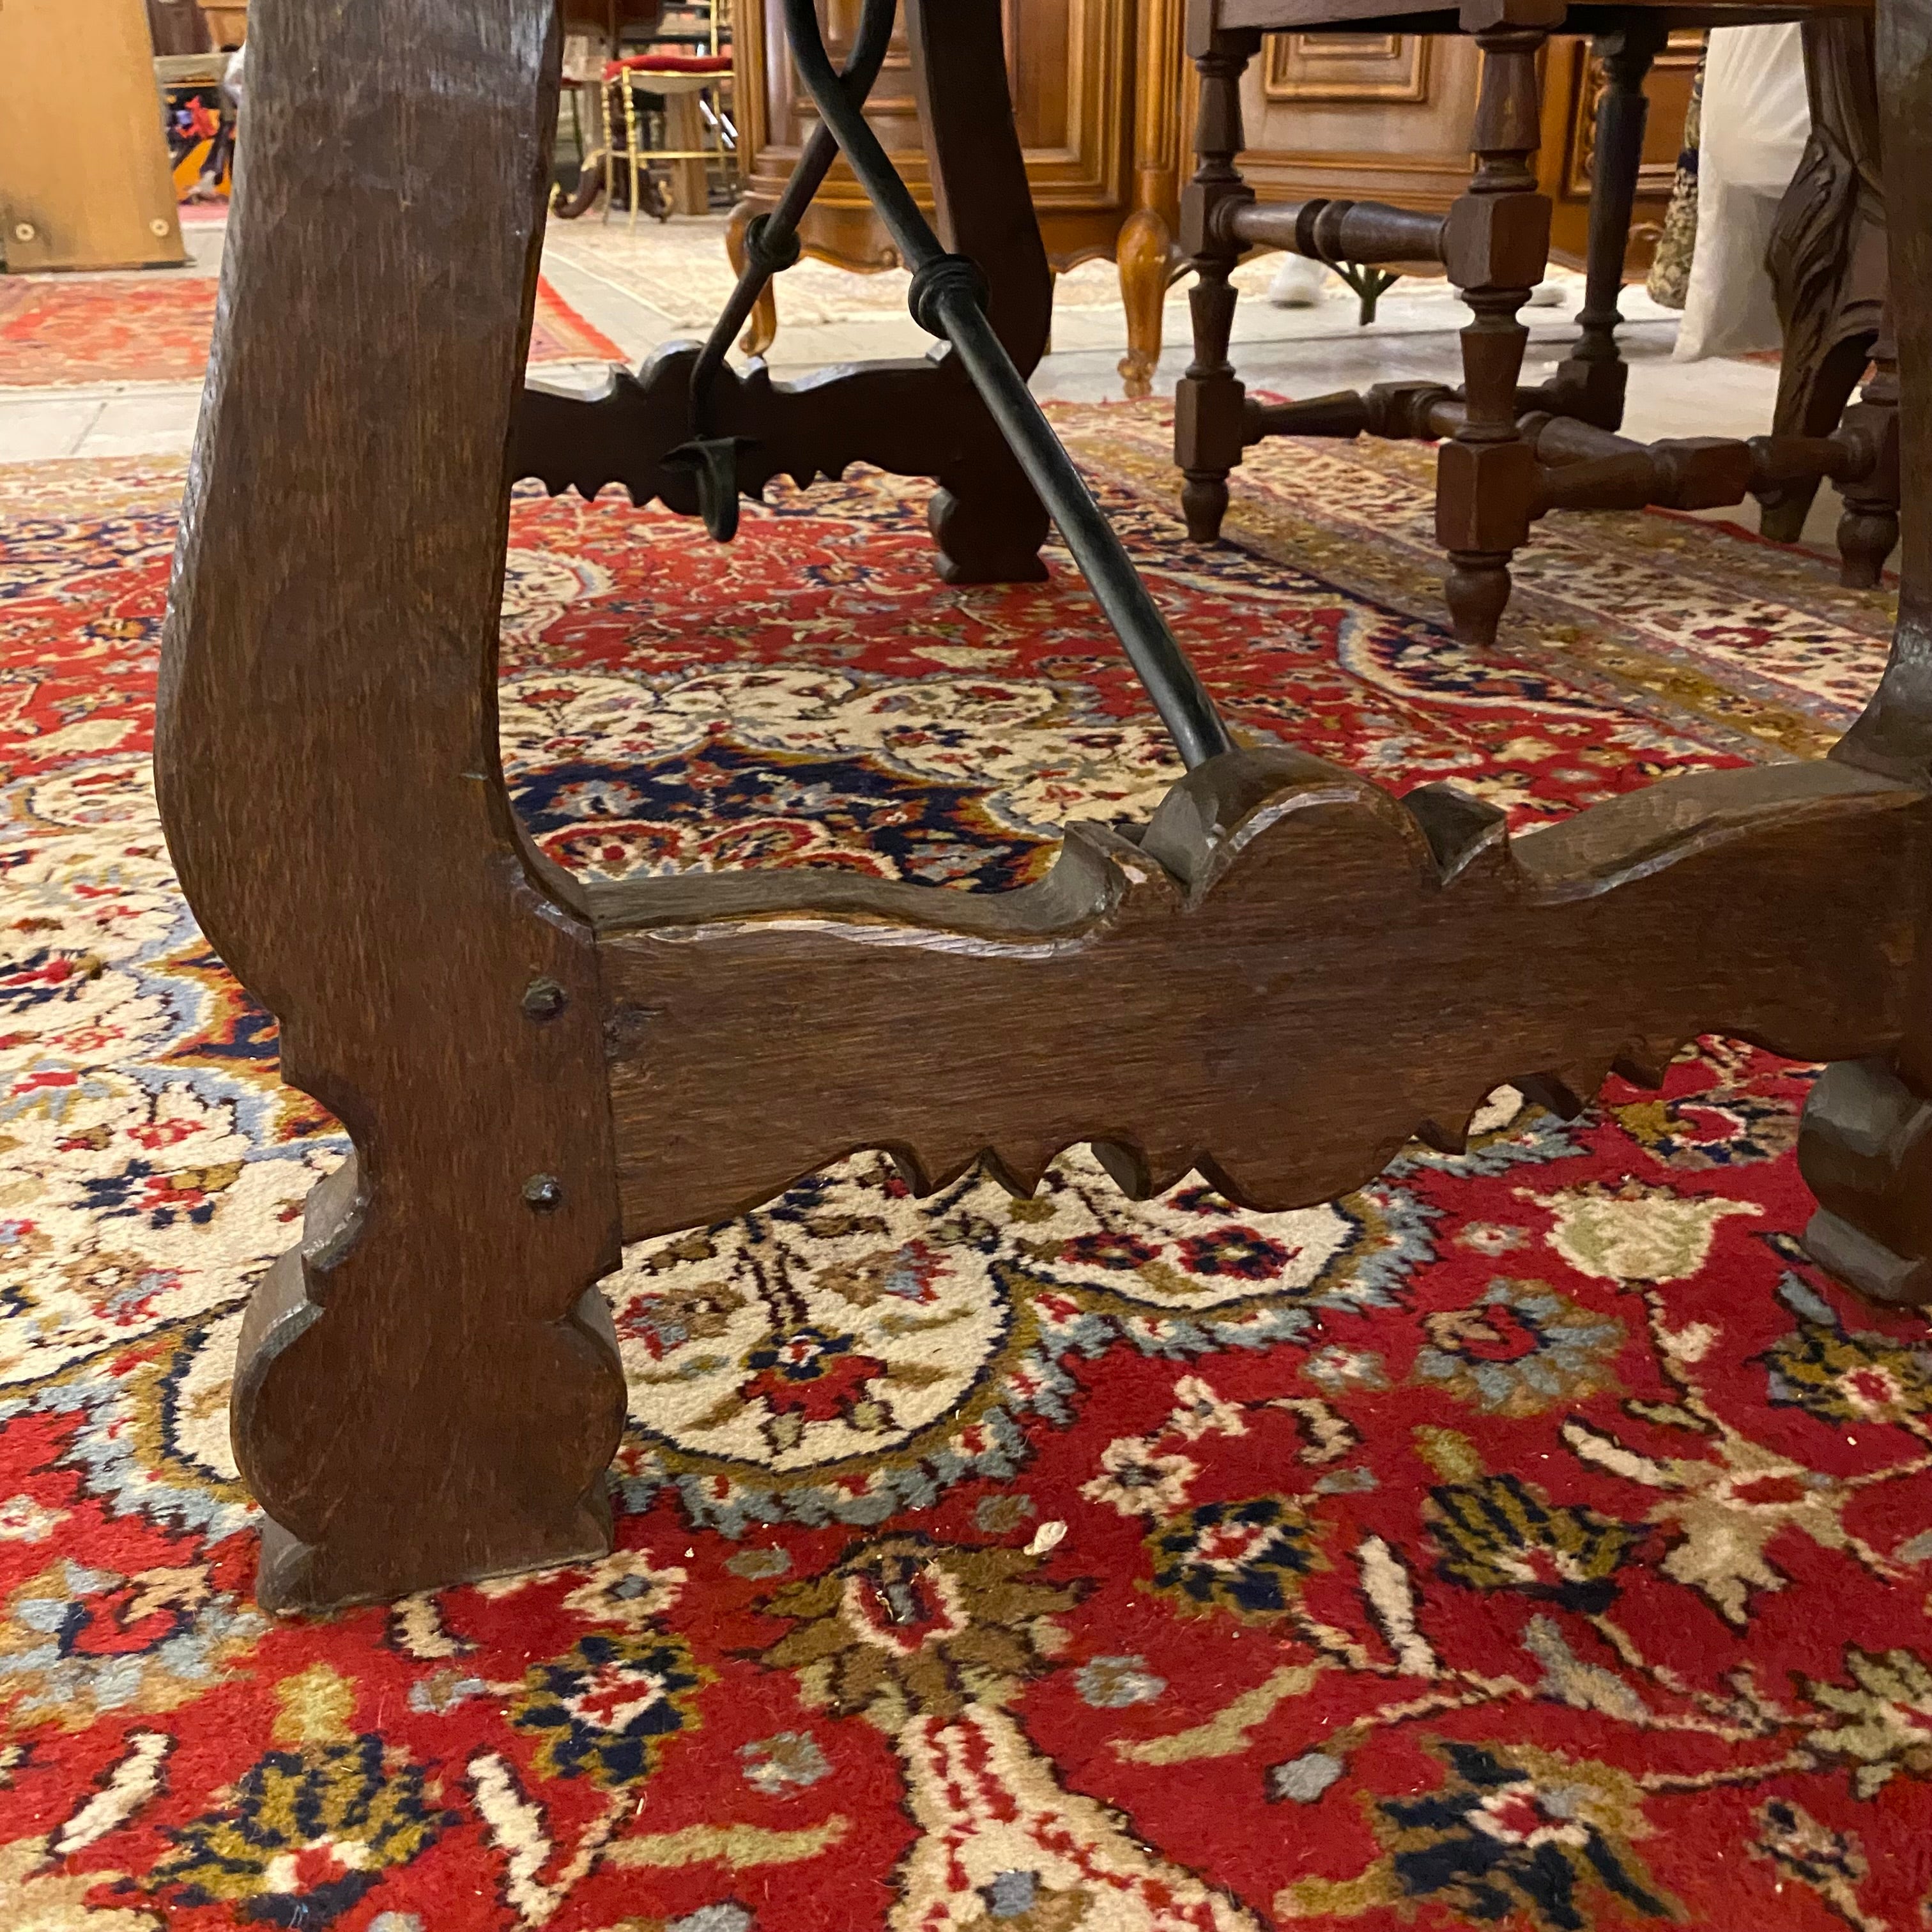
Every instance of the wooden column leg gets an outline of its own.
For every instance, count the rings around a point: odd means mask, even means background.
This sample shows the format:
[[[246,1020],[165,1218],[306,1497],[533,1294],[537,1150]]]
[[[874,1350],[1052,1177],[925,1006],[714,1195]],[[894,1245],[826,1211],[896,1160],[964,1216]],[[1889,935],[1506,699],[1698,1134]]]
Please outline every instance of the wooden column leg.
[[[1138,400],[1151,394],[1153,377],[1161,352],[1165,298],[1172,275],[1175,242],[1168,225],[1156,209],[1144,207],[1136,210],[1123,226],[1117,244],[1116,258],[1127,326],[1128,349],[1118,367],[1127,398]]]
[[[1843,584],[1852,587],[1872,588],[1880,582],[1885,562],[1899,541],[1900,524],[1900,372],[1888,308],[1887,319],[1874,346],[1872,376],[1863,386],[1859,400],[1844,412],[1844,428],[1864,439],[1876,455],[1872,467],[1864,479],[1844,489],[1844,507],[1837,531]]]
[[[258,1590],[266,1605],[318,1608],[580,1557],[609,1547],[604,1472],[622,1426],[624,1378],[596,1280],[616,1263],[620,1225],[596,952],[578,895],[523,839],[506,793],[496,749],[495,669],[508,499],[506,455],[530,329],[558,74],[554,0],[360,0],[354,8],[268,7],[250,26],[248,162],[237,183],[213,356],[165,634],[154,762],[168,844],[191,907],[216,949],[280,1022],[283,1076],[337,1114],[356,1154],[310,1196],[300,1238],[254,1292],[234,1383],[232,1435],[242,1475],[267,1513]]]
[[[938,232],[949,249],[974,260],[987,278],[988,317],[1018,371],[1030,376],[1044,353],[1052,323],[1052,283],[1012,110],[1006,65],[1001,0],[902,0],[918,106],[930,161]],[[1039,580],[1046,574],[1037,554],[1049,527],[1046,510],[962,372],[956,404],[978,430],[973,459],[949,469],[932,502],[928,521],[941,554],[941,576],[956,584]]]
[[[1932,1303],[1932,1028],[1927,1025],[1928,951],[1922,901],[1918,956],[1899,1047],[1882,1057],[1826,1066],[1805,1108],[1798,1143],[1799,1167],[1820,1202],[1804,1240],[1817,1262],[1861,1291],[1888,1302]],[[1932,494],[1921,487],[1898,503],[1900,596],[1893,649],[1876,694],[1832,758],[1925,787],[1932,779]],[[1896,0],[1880,0],[1877,25],[1877,68],[1891,287],[1901,292],[1932,287],[1932,50],[1920,9]],[[1898,301],[1880,344],[1886,356],[1865,396],[1882,384],[1880,398],[1859,403],[1850,413],[1882,410],[1904,473],[1922,479],[1932,471],[1932,308],[1922,300]],[[1876,536],[1862,554],[1875,570]]]
[[[1450,556],[1444,592],[1457,638],[1472,646],[1491,645],[1510,592],[1509,559],[1529,532],[1535,467],[1532,451],[1516,428],[1516,388],[1528,334],[1517,314],[1546,267],[1551,203],[1538,192],[1528,159],[1540,142],[1539,55],[1548,34],[1545,26],[1503,24],[1477,32],[1484,58],[1472,143],[1478,162],[1468,190],[1453,204],[1444,232],[1447,272],[1475,315],[1461,336],[1466,422],[1438,454],[1436,534]]]
[[[697,92],[679,88],[665,96],[667,146],[676,151],[696,150],[703,146],[703,124]],[[701,159],[675,161],[670,164],[671,211],[682,215],[703,215],[709,212],[708,165]]]
[[[1592,51],[1605,69],[1606,84],[1598,106],[1589,207],[1585,304],[1579,315],[1580,340],[1556,373],[1553,384],[1562,410],[1610,431],[1622,425],[1628,371],[1616,342],[1624,265],[1638,183],[1648,106],[1643,83],[1669,31],[1654,15],[1635,12],[1616,32],[1598,38]]]
[[[1228,500],[1227,475],[1240,461],[1244,445],[1244,391],[1227,356],[1237,295],[1228,279],[1242,250],[1216,219],[1216,211],[1228,202],[1252,200],[1235,164],[1245,141],[1238,88],[1243,73],[1261,43],[1258,32],[1223,31],[1214,26],[1212,5],[1197,3],[1188,20],[1189,48],[1200,77],[1200,102],[1196,126],[1197,171],[1183,196],[1181,246],[1192,259],[1198,280],[1190,296],[1193,335],[1193,359],[1176,390],[1175,460],[1186,480],[1180,500],[1190,536],[1196,543],[1217,541]]]

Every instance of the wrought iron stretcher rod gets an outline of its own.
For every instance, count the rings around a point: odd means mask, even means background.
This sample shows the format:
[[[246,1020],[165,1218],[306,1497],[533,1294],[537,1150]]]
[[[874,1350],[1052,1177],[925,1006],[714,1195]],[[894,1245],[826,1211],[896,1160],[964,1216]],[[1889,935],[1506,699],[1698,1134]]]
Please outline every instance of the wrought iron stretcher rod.
[[[746,265],[692,370],[690,382],[694,435],[702,436],[710,433],[708,408],[710,391],[728,352],[775,274],[798,260],[797,226],[838,153],[838,142],[824,122],[813,130],[775,208],[748,224],[745,239]],[[837,84],[856,112],[862,109],[886,58],[898,0],[866,0],[853,46]]]
[[[947,254],[829,60],[812,0],[784,0],[787,26],[796,65],[815,104],[914,275],[910,305],[916,322],[951,344],[1001,432],[1060,531],[1184,761],[1190,769],[1233,748],[1233,742],[1198,674],[1168,627],[1124,549],[989,323],[982,305],[982,278],[968,259]]]

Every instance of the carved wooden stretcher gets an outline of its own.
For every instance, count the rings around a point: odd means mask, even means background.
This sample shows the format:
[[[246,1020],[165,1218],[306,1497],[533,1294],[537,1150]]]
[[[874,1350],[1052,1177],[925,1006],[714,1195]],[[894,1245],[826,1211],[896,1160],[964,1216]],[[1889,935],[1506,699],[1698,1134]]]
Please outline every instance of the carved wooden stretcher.
[[[1901,1301],[1932,1296],[1932,1036],[1926,1022],[1932,843],[1932,304],[1901,312],[1906,482],[1900,628],[1883,686],[1832,759],[1673,780],[1513,843],[1492,810],[1438,785],[1398,799],[1348,772],[1280,748],[1232,749],[1150,608],[1044,424],[1024,422],[962,266],[925,274],[925,310],[974,366],[1096,582],[1192,766],[1139,836],[1076,826],[1043,884],[986,898],[790,873],[584,886],[538,856],[513,814],[497,760],[494,675],[520,374],[531,314],[557,66],[552,0],[263,0],[251,44],[251,97],[210,388],[196,449],[165,646],[156,762],[170,850],[212,943],[281,1023],[284,1075],[338,1114],[356,1151],[309,1199],[302,1237],[255,1292],[233,1390],[233,1437],[244,1476],[267,1512],[260,1594],[269,1605],[320,1607],[586,1556],[608,1546],[604,1477],[625,1413],[623,1375],[598,1283],[626,1240],[738,1212],[854,1148],[886,1148],[923,1188],[983,1160],[1022,1190],[1065,1145],[1088,1140],[1135,1194],[1198,1168],[1239,1202],[1285,1209],[1366,1181],[1415,1132],[1451,1148],[1486,1092],[1512,1078],[1574,1108],[1616,1066],[1652,1080],[1681,1041],[1721,1030],[1832,1065],[1806,1114],[1800,1158],[1820,1201],[1812,1251],[1860,1288]],[[1932,0],[1884,0],[1880,14],[1895,286],[1932,288]],[[1003,111],[996,0],[912,0],[914,30],[954,41],[985,125]]]

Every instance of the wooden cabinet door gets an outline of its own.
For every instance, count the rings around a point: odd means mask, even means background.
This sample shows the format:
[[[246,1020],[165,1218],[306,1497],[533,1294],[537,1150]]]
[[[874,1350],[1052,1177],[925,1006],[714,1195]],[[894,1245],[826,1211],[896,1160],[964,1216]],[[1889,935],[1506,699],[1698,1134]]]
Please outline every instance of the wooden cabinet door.
[[[1128,206],[1134,0],[1004,0],[1009,80],[1035,206],[1058,266],[1078,258],[1078,236],[1093,234],[1088,254],[1106,250]],[[816,115],[785,50],[782,10],[771,0],[737,0],[736,21],[742,143],[748,198],[767,206],[779,192]],[[854,267],[887,266],[894,260],[890,243],[842,160],[820,191],[804,230],[813,251]],[[872,96],[867,116],[922,206],[932,202],[902,25]],[[819,0],[819,12],[834,62],[842,64],[858,24],[860,0]]]
[[[1328,32],[1270,34],[1244,79],[1243,106],[1248,146],[1240,166],[1262,200],[1293,200],[1320,195],[1374,200],[1418,210],[1444,210],[1467,184],[1470,170],[1469,134],[1481,56],[1473,41],[1464,37]]]

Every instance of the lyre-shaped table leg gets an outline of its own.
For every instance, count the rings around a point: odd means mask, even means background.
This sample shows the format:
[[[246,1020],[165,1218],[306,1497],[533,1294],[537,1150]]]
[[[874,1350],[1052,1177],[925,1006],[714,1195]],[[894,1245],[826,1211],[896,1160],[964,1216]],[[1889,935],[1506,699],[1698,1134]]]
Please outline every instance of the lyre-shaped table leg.
[[[242,1473],[269,1516],[260,1587],[265,1603],[316,1606],[562,1559],[608,1546],[603,1474],[622,1424],[623,1377],[596,1281],[618,1258],[618,1220],[592,935],[569,888],[520,839],[497,764],[494,669],[508,503],[506,458],[531,312],[557,76],[551,0],[498,0],[480,8],[362,0],[352,8],[265,8],[251,32],[248,132],[166,634],[156,754],[163,815],[184,886],[212,941],[281,1023],[284,1073],[343,1120],[356,1157],[310,1198],[302,1239],[255,1292],[234,1390],[232,1433]]]

